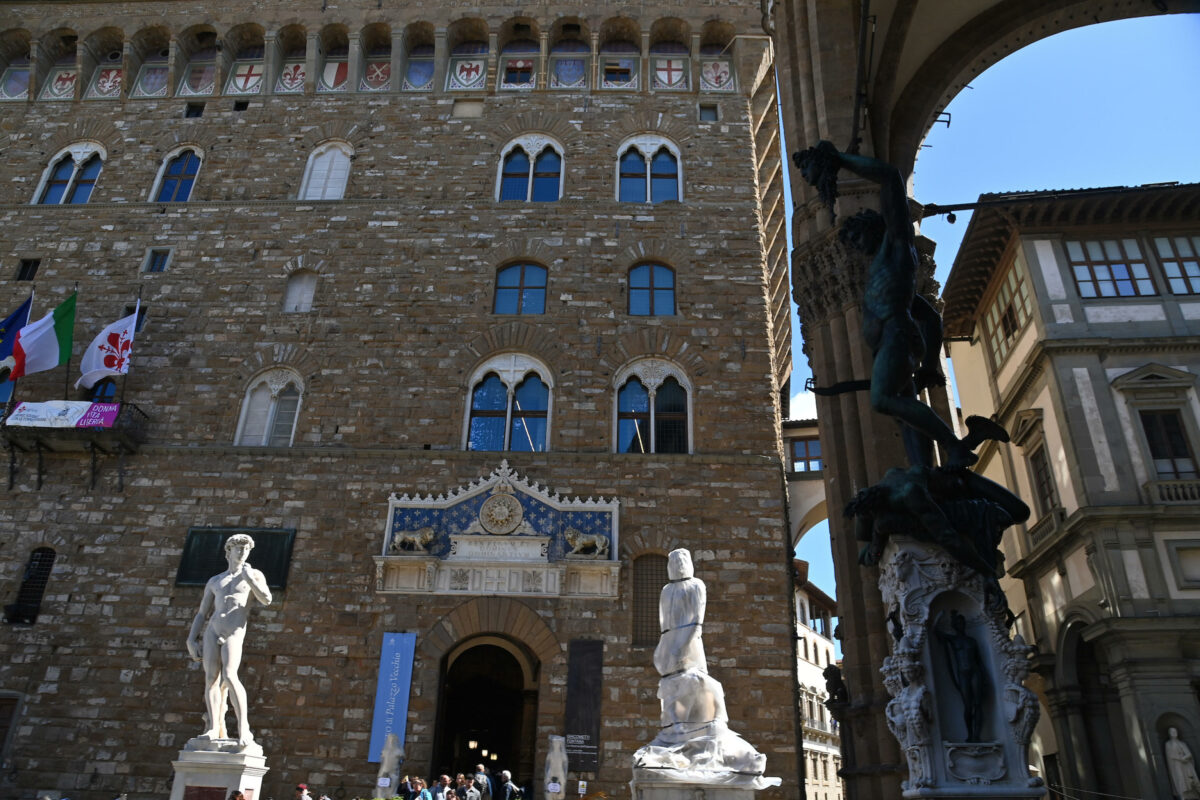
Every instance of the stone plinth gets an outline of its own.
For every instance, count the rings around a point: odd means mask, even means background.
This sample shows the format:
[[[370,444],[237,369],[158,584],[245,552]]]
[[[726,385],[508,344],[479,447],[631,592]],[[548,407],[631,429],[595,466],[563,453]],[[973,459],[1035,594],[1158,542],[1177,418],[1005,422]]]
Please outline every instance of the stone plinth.
[[[242,791],[248,800],[261,800],[261,786],[263,777],[268,771],[261,747],[254,744],[242,751],[230,752],[238,746],[232,739],[201,743],[193,738],[172,764],[175,774],[170,800],[211,800],[226,800],[234,789]]]
[[[735,786],[694,784],[675,782],[654,781],[652,776],[650,780],[643,780],[638,774],[639,770],[635,770],[634,780],[630,784],[632,800],[754,800],[755,789]]]
[[[879,583],[893,629],[892,654],[885,659],[881,673],[891,698],[886,707],[888,725],[907,759],[909,776],[903,784],[904,798],[1040,798],[1046,794],[1042,779],[1028,773],[1028,745],[1040,711],[1034,693],[1024,686],[1031,648],[1009,634],[1007,608],[995,582],[960,564],[938,546],[894,535],[882,553]]]

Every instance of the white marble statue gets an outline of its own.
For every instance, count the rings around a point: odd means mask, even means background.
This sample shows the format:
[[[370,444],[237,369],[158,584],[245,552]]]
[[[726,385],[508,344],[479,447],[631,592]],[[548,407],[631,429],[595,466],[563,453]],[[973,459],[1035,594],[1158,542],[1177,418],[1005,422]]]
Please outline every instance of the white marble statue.
[[[1197,775],[1193,755],[1188,745],[1179,738],[1178,731],[1174,726],[1168,729],[1168,739],[1165,744],[1165,752],[1173,795],[1182,800],[1200,800],[1200,779]]]
[[[213,742],[228,739],[225,722],[227,700],[231,700],[238,725],[237,746],[243,750],[256,747],[247,721],[247,695],[237,673],[241,661],[249,607],[252,598],[265,605],[272,603],[272,596],[262,573],[249,565],[246,560],[255,543],[249,535],[235,534],[224,543],[228,569],[210,579],[206,584],[200,605],[191,627],[187,642],[188,652],[194,660],[203,662],[205,674],[205,694],[208,729],[194,741]]]
[[[550,735],[549,740],[549,748],[545,765],[543,786],[545,800],[565,800],[566,793],[565,788],[568,770],[568,759],[564,736]]]
[[[398,735],[393,732],[386,735],[384,744],[381,751],[380,764],[373,798],[391,798],[400,794],[398,787],[400,772],[405,756],[405,752],[399,741]]]
[[[668,555],[668,582],[661,593],[659,610],[661,637],[654,654],[654,664],[661,676],[658,693],[661,704],[661,727],[655,739],[634,754],[634,781],[686,783],[696,785],[720,785],[759,789],[781,784],[780,779],[764,777],[766,757],[728,728],[728,718],[722,685],[708,674],[702,639],[702,629],[706,605],[705,583],[695,578],[689,551],[677,548]]]

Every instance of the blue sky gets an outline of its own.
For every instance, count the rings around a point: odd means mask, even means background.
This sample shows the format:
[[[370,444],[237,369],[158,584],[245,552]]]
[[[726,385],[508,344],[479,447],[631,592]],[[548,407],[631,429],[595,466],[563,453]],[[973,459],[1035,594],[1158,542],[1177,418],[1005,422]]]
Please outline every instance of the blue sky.
[[[1023,48],[984,72],[949,104],[950,125],[936,124],[930,132],[916,164],[913,194],[922,203],[948,204],[974,201],[981,193],[1200,181],[1200,14],[1179,14],[1101,24],[1062,33]],[[827,525],[823,523],[807,534],[795,552],[810,563],[810,580],[832,595],[835,591]],[[936,242],[937,278],[944,283],[970,218],[962,212],[953,226],[940,217],[926,220],[921,231]],[[801,353],[797,325],[796,368],[793,379],[792,417],[815,416],[813,401],[799,392],[810,373]]]

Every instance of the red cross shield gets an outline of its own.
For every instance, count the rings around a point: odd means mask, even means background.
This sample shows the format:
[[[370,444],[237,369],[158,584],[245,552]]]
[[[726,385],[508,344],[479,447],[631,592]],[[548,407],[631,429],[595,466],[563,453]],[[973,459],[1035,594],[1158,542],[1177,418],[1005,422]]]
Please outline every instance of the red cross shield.
[[[257,91],[264,73],[261,65],[256,63],[246,63],[238,65],[235,69],[233,79],[233,87],[238,92],[247,93]]]

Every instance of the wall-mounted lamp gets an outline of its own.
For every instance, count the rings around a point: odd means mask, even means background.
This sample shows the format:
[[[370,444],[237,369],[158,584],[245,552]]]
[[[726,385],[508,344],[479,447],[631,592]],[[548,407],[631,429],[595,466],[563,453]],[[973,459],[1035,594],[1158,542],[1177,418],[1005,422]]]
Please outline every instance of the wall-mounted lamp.
[[[468,748],[473,750],[477,749],[478,745],[478,741],[473,739],[468,741]]]

